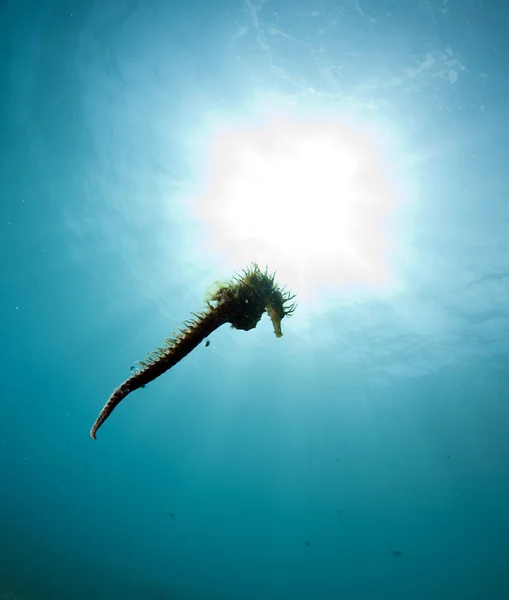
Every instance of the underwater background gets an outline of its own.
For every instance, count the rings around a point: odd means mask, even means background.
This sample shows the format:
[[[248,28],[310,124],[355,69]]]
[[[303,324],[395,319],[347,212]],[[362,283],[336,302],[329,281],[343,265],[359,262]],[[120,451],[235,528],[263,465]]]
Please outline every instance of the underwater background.
[[[0,600],[99,599],[195,600],[315,599],[509,599],[509,342],[508,37],[509,5],[502,2],[435,0],[237,0],[38,2],[3,0],[0,10],[0,342],[2,383],[0,395]],[[254,260],[297,295],[296,313],[282,322],[283,338],[276,338],[267,314],[251,332],[220,328],[173,369],[123,401],[92,441],[88,432],[104,403],[133,367],[204,304],[216,281],[228,281]]]

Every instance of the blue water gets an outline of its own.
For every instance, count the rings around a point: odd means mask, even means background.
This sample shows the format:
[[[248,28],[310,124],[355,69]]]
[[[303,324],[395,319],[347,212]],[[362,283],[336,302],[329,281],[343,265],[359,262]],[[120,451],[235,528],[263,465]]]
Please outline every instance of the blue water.
[[[509,6],[477,0],[213,1],[3,2],[0,11],[0,365],[0,600],[76,599],[219,600],[317,599],[502,600],[509,598],[509,375],[509,190],[507,181]],[[128,377],[130,368],[202,306],[209,285],[242,269],[251,259],[267,265],[296,293],[299,306],[277,340],[267,316],[249,333],[222,327],[166,375],[125,399],[92,441],[88,431],[113,389]],[[360,218],[353,191],[337,192],[355,169],[348,162],[361,129],[372,148],[381,173],[359,169],[372,201]],[[328,130],[345,153],[328,164],[329,154],[304,154]],[[235,158],[256,147],[243,167],[263,169],[243,181]],[[231,204],[222,204],[235,176],[239,181]],[[297,138],[306,159],[291,163]],[[233,132],[224,158],[215,142],[226,139]],[[300,179],[315,156],[318,169]],[[257,230],[243,228],[262,213]],[[276,124],[291,121],[294,135]]]

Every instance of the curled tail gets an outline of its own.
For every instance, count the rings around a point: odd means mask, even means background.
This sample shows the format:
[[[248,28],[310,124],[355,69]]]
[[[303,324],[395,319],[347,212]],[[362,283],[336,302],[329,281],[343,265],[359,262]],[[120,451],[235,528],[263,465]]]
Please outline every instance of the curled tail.
[[[110,397],[98,416],[90,431],[90,436],[95,440],[97,431],[106,420],[116,407],[133,389],[129,384],[130,380],[128,379],[112,393]]]
[[[186,322],[186,328],[165,341],[165,346],[154,351],[143,361],[139,362],[141,368],[137,370],[113,392],[94,423],[90,431],[90,436],[95,439],[98,430],[122,400],[132,392],[145,386],[170,369],[188,354],[216,329],[225,323],[213,309],[209,309],[206,313],[196,315],[195,319]]]

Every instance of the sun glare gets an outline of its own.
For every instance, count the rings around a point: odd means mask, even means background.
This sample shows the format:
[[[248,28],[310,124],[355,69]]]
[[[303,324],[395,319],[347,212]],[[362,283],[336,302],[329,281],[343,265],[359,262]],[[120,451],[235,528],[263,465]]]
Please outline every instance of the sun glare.
[[[303,282],[308,290],[327,284],[352,284],[384,285],[390,277],[388,254],[390,237],[386,227],[388,214],[395,201],[395,195],[386,168],[377,148],[373,134],[338,121],[305,121],[278,119],[259,125],[216,132],[207,159],[209,171],[195,206],[210,232],[209,244],[235,265],[258,261]]]

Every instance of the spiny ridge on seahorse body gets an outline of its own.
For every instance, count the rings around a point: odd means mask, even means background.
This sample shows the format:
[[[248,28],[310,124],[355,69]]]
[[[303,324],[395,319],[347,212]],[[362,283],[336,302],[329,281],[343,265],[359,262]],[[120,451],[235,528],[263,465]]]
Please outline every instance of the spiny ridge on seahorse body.
[[[275,273],[269,275],[267,269],[262,273],[257,264],[253,263],[251,267],[244,270],[242,275],[235,275],[232,282],[220,285],[207,303],[207,308],[201,313],[192,313],[194,318],[185,322],[186,328],[165,341],[164,347],[155,350],[143,361],[139,361],[140,368],[134,372],[126,381],[116,388],[101,411],[90,431],[91,438],[96,439],[97,431],[121,401],[132,392],[148,384],[174,366],[195,348],[214,331],[225,323],[230,323],[233,328],[247,331],[255,328],[266,310],[271,319],[276,337],[282,337],[281,321],[285,316],[290,317],[296,308],[296,303],[289,304],[295,296],[281,288],[275,282]]]

